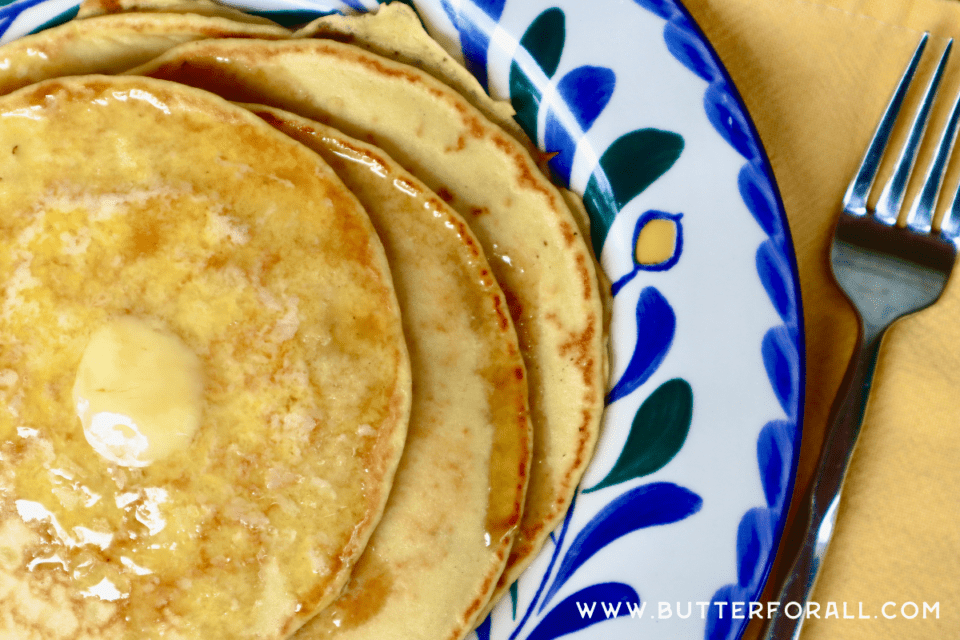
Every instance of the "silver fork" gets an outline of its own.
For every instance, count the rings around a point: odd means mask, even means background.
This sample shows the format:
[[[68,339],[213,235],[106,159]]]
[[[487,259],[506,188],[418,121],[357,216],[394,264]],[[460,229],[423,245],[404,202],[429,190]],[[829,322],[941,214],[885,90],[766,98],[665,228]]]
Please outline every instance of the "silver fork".
[[[805,540],[784,586],[772,600],[780,603],[778,610],[766,624],[765,640],[797,640],[805,616],[802,608],[808,601],[833,532],[842,484],[860,431],[883,333],[895,320],[929,306],[940,297],[954,264],[960,232],[960,192],[954,199],[937,232],[932,229],[932,221],[945,170],[951,154],[960,118],[960,98],[953,106],[922,187],[908,213],[905,228],[897,226],[907,184],[953,41],[949,41],[927,88],[889,182],[884,186],[874,211],[868,211],[867,200],[892,129],[929,37],[924,34],[883,116],[858,171],[846,192],[831,249],[833,276],[859,313],[860,331],[854,354],[831,410],[826,438],[813,484],[801,505],[798,522],[806,522]]]

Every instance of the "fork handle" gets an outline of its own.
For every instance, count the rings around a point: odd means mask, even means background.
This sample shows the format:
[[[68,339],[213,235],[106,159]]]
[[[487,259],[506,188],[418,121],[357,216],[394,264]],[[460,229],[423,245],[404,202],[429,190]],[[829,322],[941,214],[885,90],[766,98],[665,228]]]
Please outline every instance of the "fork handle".
[[[851,360],[831,410],[825,442],[819,460],[817,472],[811,485],[804,495],[797,522],[807,521],[802,547],[795,559],[785,584],[772,600],[780,603],[777,612],[768,620],[762,637],[766,640],[798,640],[806,613],[805,606],[811,594],[832,535],[841,488],[860,432],[882,338],[886,328],[861,324],[858,340]]]

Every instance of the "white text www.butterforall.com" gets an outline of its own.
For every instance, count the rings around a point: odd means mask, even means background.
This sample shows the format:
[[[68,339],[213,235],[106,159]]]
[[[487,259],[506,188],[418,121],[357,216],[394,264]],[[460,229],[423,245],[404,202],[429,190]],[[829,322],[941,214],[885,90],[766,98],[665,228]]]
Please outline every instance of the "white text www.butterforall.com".
[[[600,601],[582,602],[576,603],[581,618],[592,619],[595,615],[610,618],[627,617],[637,619],[656,619],[661,620],[673,618],[686,619],[693,617],[705,619],[709,616],[715,616],[720,619],[738,619],[771,618],[781,609],[780,602],[689,602],[683,603],[659,602],[649,607],[647,602],[606,602]],[[862,603],[832,602],[820,603],[811,601],[803,605],[797,602],[788,602],[781,608],[784,615],[794,620],[801,617],[810,618],[856,620],[887,619],[940,619],[940,603],[887,602],[874,611]]]

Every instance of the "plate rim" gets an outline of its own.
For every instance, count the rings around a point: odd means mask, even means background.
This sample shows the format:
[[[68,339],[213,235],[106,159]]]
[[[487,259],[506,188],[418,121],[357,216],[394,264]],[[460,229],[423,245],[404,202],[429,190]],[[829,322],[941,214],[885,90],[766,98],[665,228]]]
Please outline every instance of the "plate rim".
[[[758,599],[768,582],[774,562],[781,549],[786,531],[787,517],[794,501],[802,438],[806,390],[806,338],[800,277],[790,224],[773,168],[765,147],[740,91],[713,45],[682,0],[633,0],[633,8],[649,12],[666,21],[663,29],[672,24],[686,28],[708,55],[715,71],[720,74],[725,94],[736,106],[756,155],[765,183],[772,196],[779,230],[783,235],[781,243],[760,224],[767,241],[771,241],[788,267],[796,329],[791,333],[786,322],[778,326],[786,327],[796,351],[796,392],[794,412],[787,411],[787,421],[793,421],[789,470],[778,502],[771,546],[750,599]],[[9,0],[0,6],[0,41],[4,42],[69,21],[75,17],[80,4],[78,0]],[[55,5],[62,8],[60,12],[37,25],[31,30],[8,39],[4,36],[25,12],[36,7],[39,11]],[[339,8],[358,9],[352,5],[369,3],[342,1],[307,0],[307,4],[317,6],[317,15],[330,12],[319,7],[339,4]],[[729,637],[729,633],[721,636],[712,635],[708,619],[705,637]],[[688,72],[696,74],[686,63],[671,50],[674,57],[682,63]],[[736,553],[739,567],[743,555],[738,541]],[[249,2],[234,0],[228,3],[232,6],[245,5]],[[485,0],[463,0],[467,4],[480,5]],[[425,0],[433,4],[448,4],[448,0]],[[740,637],[746,628],[745,622],[733,637]],[[744,156],[744,167],[752,161]],[[603,171],[598,165],[593,171]],[[726,143],[732,145],[720,132]],[[301,9],[304,3],[296,3]],[[782,322],[784,317],[777,311]]]

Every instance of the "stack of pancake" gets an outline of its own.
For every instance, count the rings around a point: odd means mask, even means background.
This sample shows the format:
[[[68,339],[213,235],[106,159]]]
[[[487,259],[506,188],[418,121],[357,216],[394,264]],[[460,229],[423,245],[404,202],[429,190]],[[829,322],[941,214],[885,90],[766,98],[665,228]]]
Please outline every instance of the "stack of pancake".
[[[78,20],[0,47],[0,409],[0,637],[29,639],[462,638],[478,623],[531,560],[566,511],[595,444],[608,372],[601,288],[576,205],[543,174],[537,152],[512,121],[509,105],[495,101],[425,33],[413,11],[398,2],[367,16],[323,18],[295,32],[208,2],[139,0],[84,4]]]

